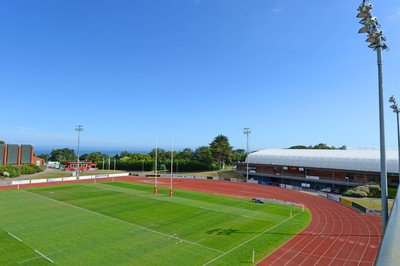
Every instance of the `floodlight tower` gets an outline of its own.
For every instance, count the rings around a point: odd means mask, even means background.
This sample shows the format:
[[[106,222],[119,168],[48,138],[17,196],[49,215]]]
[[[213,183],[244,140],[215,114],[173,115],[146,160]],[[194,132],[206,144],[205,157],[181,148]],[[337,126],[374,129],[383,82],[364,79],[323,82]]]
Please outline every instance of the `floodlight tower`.
[[[158,194],[157,177],[158,171],[157,173],[158,167],[157,160],[158,160],[157,156],[158,148],[158,143],[157,143],[158,141],[156,137],[156,141],[155,158],[155,175],[154,190],[154,194],[156,195]]]
[[[248,182],[249,174],[249,162],[248,158],[249,152],[249,136],[251,132],[251,129],[248,127],[247,127],[243,129],[243,133],[246,134],[247,138],[247,150],[246,154],[247,152],[246,161],[246,182]]]
[[[79,132],[78,133],[78,138],[77,155],[77,179],[79,179],[79,161],[80,145],[80,132],[83,131],[83,127],[82,125],[78,125],[75,127],[75,131]]]
[[[171,198],[173,195],[173,160],[174,146],[173,141],[172,139],[171,160],[171,166],[170,164],[171,169],[170,182],[170,192],[169,194]]]
[[[360,24],[365,25],[357,33],[367,33],[368,35],[366,42],[370,43],[369,47],[377,52],[378,75],[379,99],[380,144],[380,147],[381,189],[382,213],[382,231],[384,234],[388,218],[388,203],[387,180],[387,169],[385,140],[384,119],[384,106],[383,89],[382,66],[382,50],[389,49],[385,43],[386,39],[383,35],[383,31],[380,29],[380,25],[377,18],[373,16],[371,12],[373,5],[368,0],[364,0],[357,10],[359,11],[356,17],[361,19]]]
[[[389,100],[390,104],[391,103],[393,104],[389,107],[392,108],[394,113],[396,113],[397,121],[397,128],[398,146],[398,154],[399,172],[399,185],[400,183],[400,136],[399,119],[399,114],[400,110],[399,110],[397,102],[393,95],[391,96]]]

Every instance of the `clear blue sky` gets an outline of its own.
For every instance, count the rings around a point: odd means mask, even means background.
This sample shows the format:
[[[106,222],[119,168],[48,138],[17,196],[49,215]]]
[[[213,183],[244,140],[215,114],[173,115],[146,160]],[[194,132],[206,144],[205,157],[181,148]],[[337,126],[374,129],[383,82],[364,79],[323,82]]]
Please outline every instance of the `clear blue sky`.
[[[35,145],[35,149],[67,147],[77,148],[77,134],[74,126],[82,123],[81,148],[97,150],[149,150],[155,147],[157,138],[158,146],[169,151],[173,137],[176,150],[207,145],[219,134],[227,136],[234,149],[246,148],[246,138],[241,129],[251,127],[250,144],[252,150],[324,143],[354,149],[379,147],[378,89],[376,53],[367,47],[366,35],[356,33],[361,26],[356,18],[357,8],[362,1],[273,0],[60,0],[1,0],[0,5],[0,68],[1,108],[0,139],[8,143]],[[373,14],[378,17],[385,34],[390,51],[383,53],[383,70],[385,99],[393,95],[400,100],[400,2],[396,0],[379,0],[374,3]],[[386,140],[388,149],[397,147],[396,118],[385,100]]]

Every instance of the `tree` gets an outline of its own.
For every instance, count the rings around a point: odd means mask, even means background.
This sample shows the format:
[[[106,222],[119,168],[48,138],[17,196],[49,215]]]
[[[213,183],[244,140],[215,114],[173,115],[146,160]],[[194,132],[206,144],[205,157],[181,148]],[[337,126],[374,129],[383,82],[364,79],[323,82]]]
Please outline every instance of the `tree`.
[[[5,142],[1,140],[0,139],[0,144],[5,144]]]
[[[205,164],[210,165],[212,164],[214,160],[213,157],[210,147],[206,146],[202,146],[198,148],[197,148],[194,153],[194,160],[198,161]]]
[[[132,154],[127,151],[124,151],[120,153],[119,157],[121,158],[132,155]]]
[[[313,148],[310,146],[300,145],[297,145],[289,147],[289,149],[309,149]]]
[[[157,148],[157,161],[164,161],[168,158],[167,157],[166,153],[164,149]],[[155,159],[155,157],[156,149],[153,149],[152,151],[147,154],[152,158]]]
[[[49,156],[51,155],[47,154],[42,154],[35,156],[43,159],[47,162],[48,160],[49,162]]]
[[[103,155],[101,152],[95,152],[88,154],[85,158],[85,160],[90,161],[96,163],[100,163],[98,162],[102,161]]]
[[[134,161],[148,161],[152,160],[152,157],[148,154],[135,153],[130,156],[130,158]]]
[[[210,143],[210,147],[212,154],[218,165],[223,169],[226,162],[231,160],[232,150],[232,146],[229,145],[229,141],[228,137],[225,136],[220,134]]]
[[[320,143],[318,144],[313,146],[309,145],[311,146],[298,145],[290,147],[289,149],[321,149],[338,150],[345,150],[347,149],[346,145],[344,145],[340,147],[337,148],[333,146],[324,143]]]
[[[232,155],[232,161],[237,162],[241,161],[245,161],[247,154],[247,152],[243,149],[235,149],[237,150],[233,150]]]
[[[186,148],[181,151],[179,151],[176,155],[176,159],[187,160],[192,160],[194,155],[194,153],[190,148]]]
[[[61,149],[53,149],[50,154],[49,160],[52,161],[72,161],[76,160],[76,156],[74,150],[72,149],[65,148]]]
[[[312,149],[334,149],[334,147],[326,144],[325,143],[321,143],[319,144],[314,146]]]

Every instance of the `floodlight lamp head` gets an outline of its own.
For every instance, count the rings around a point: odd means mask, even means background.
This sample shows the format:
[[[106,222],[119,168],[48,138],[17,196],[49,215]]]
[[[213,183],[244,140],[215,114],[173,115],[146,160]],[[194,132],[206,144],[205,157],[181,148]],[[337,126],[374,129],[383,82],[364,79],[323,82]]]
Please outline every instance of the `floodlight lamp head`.
[[[366,12],[372,9],[373,8],[373,4],[371,3],[367,3],[369,4],[362,3],[364,4],[361,4],[357,10],[361,12]]]
[[[368,37],[366,40],[366,42],[372,43],[376,43],[377,42],[377,38],[372,37]]]
[[[369,17],[371,18],[366,18],[362,19],[359,23],[365,25],[378,25],[378,21],[377,17]]]
[[[358,13],[356,17],[359,18],[365,18],[372,17],[371,13],[363,12],[359,12],[361,13]]]
[[[373,43],[368,46],[368,47],[372,49],[376,49],[378,47],[378,43]]]
[[[396,101],[393,95],[389,98],[389,102],[392,103],[394,103],[395,105]],[[391,105],[391,107],[392,107],[392,106]]]
[[[361,28],[358,32],[359,33],[370,33],[370,28],[367,26],[365,26]]]
[[[374,29],[376,30],[374,31],[370,33],[369,32],[369,37],[371,37],[375,38],[379,37],[383,35],[383,31],[381,30]]]

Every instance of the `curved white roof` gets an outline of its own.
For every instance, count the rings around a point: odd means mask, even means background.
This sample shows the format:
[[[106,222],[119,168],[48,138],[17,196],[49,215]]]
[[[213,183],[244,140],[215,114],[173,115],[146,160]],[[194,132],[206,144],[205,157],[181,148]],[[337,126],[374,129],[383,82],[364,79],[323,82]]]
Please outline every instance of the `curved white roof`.
[[[380,150],[336,150],[290,149],[267,149],[254,152],[249,154],[247,159],[249,163],[258,164],[272,164],[284,166],[291,166],[306,167],[319,168],[338,169],[358,171],[367,171],[380,172]],[[397,150],[386,151],[387,167],[387,172],[394,173],[398,173],[398,154]]]

